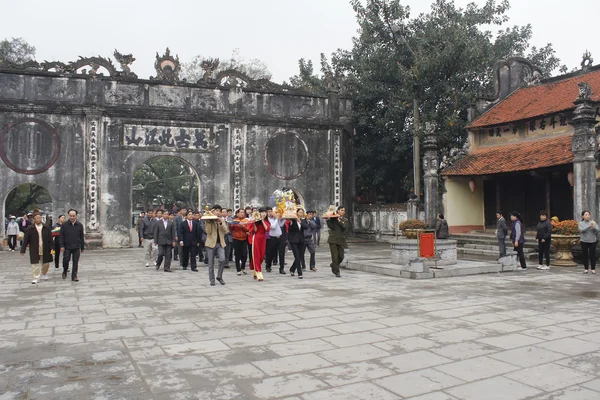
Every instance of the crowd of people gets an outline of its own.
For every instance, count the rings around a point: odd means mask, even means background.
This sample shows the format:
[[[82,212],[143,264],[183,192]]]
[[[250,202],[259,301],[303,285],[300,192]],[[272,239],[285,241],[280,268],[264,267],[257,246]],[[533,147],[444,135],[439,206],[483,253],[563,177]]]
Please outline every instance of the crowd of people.
[[[15,251],[18,239],[20,243],[20,252],[23,256],[29,248],[29,253],[33,279],[31,283],[36,285],[41,280],[48,280],[48,272],[50,263],[54,262],[56,271],[60,269],[60,254],[63,253],[62,264],[62,279],[66,279],[69,271],[69,267],[72,260],[71,281],[79,282],[78,274],[79,258],[84,249],[84,229],[82,224],[77,221],[78,211],[71,208],[68,212],[68,221],[64,215],[59,215],[57,224],[52,224],[52,219],[48,218],[44,222],[41,212],[37,210],[27,214],[17,222],[15,216],[10,216],[6,229],[10,251]]]
[[[247,269],[252,272],[254,279],[260,282],[264,281],[263,268],[268,273],[278,266],[279,274],[285,275],[289,272],[291,276],[303,279],[303,271],[307,270],[305,258],[306,251],[310,254],[308,269],[316,273],[315,248],[320,245],[321,219],[314,211],[307,211],[299,207],[295,218],[283,218],[278,214],[277,209],[248,207],[235,210],[223,208],[218,204],[203,212],[182,208],[173,213],[163,209],[151,210],[141,213],[136,225],[139,239],[139,246],[144,248],[144,262],[146,267],[154,266],[158,271],[162,268],[164,272],[172,272],[172,261],[178,261],[181,269],[198,272],[198,263],[204,263],[208,265],[209,282],[212,287],[218,282],[224,286],[223,271],[234,261],[237,276],[248,274]],[[344,250],[347,246],[346,239],[347,221],[344,207],[339,207],[335,217],[326,219],[330,233],[328,241],[332,257],[331,270],[336,277],[340,277],[340,265],[344,258]],[[294,260],[287,272],[285,258],[288,250],[292,252]],[[215,275],[215,258],[219,259]]]
[[[584,267],[584,273],[587,274],[591,270],[592,275],[596,273],[595,269],[596,265],[596,248],[600,229],[597,223],[591,219],[591,213],[585,209],[581,214],[581,221],[578,222],[578,227]],[[547,211],[543,210],[539,213],[540,220],[536,227],[536,237],[538,252],[538,270],[550,270],[550,248],[552,240],[553,225],[549,219]],[[520,212],[514,211],[510,213],[511,226],[510,233],[510,244],[516,253],[519,264],[518,270],[522,271],[527,270],[527,265],[524,253],[525,235],[525,228]],[[499,251],[500,260],[507,256],[506,244],[506,240],[509,230],[507,222],[501,210],[496,213],[497,221],[496,238],[498,239]]]

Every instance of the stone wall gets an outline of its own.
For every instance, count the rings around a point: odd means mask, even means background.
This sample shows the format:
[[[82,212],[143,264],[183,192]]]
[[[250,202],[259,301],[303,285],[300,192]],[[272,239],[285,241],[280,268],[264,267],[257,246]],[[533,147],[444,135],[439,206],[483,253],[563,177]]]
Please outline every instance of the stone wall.
[[[284,187],[294,188],[305,201],[307,207],[324,212],[330,204],[350,204],[353,194],[353,169],[349,159],[352,130],[347,124],[351,103],[332,92],[328,98],[287,91],[271,91],[213,84],[168,84],[158,81],[88,75],[0,70],[0,164],[0,195],[4,215],[4,200],[11,189],[23,183],[35,183],[49,189],[53,202],[53,214],[63,213],[70,207],[78,209],[87,232],[101,235],[103,247],[129,246],[132,203],[132,182],[134,171],[151,158],[161,156],[177,157],[192,167],[199,178],[201,204],[219,204],[233,208],[250,204],[265,205],[274,190]]]

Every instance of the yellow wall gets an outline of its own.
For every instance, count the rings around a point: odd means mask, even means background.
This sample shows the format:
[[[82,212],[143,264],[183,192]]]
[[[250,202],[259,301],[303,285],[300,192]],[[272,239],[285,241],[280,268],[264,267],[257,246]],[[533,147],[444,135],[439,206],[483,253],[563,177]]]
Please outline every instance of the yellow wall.
[[[482,229],[485,223],[484,216],[483,181],[480,177],[473,177],[476,185],[474,193],[471,193],[469,186],[470,176],[462,177],[449,176],[445,178],[445,186],[446,192],[443,197],[445,216],[450,228],[455,227],[475,227],[472,229]]]

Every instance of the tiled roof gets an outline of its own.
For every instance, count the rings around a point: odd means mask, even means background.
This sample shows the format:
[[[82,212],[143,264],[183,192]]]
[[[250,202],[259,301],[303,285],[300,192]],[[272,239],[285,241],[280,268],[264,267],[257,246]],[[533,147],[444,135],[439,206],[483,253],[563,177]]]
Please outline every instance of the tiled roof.
[[[471,123],[467,128],[476,128],[504,124],[511,122],[529,119],[540,116],[556,113],[574,108],[573,102],[578,98],[578,82],[585,82],[590,83],[592,90],[592,100],[596,102],[600,101],[600,68],[582,75],[578,75],[561,80],[553,81],[529,87],[520,88],[491,108]]]
[[[572,135],[563,135],[555,137],[533,141],[528,141],[499,146],[478,148],[446,169],[442,171],[442,175],[452,176],[477,175],[485,175],[528,170],[572,163],[574,156],[571,150]]]

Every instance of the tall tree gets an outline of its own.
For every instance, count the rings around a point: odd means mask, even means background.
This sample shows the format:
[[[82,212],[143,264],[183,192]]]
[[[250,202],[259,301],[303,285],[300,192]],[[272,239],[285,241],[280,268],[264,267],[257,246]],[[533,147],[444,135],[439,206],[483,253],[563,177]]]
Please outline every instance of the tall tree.
[[[11,38],[0,41],[0,63],[5,61],[13,63],[22,63],[28,61],[33,61],[35,58],[35,54],[36,50],[34,46],[29,45],[23,38]]]
[[[551,44],[541,48],[530,47],[532,29],[530,25],[522,27],[506,27],[509,2],[489,0],[482,6],[471,4],[464,8],[457,7],[453,0],[438,0],[433,3],[430,11],[413,18],[410,14],[410,8],[401,4],[400,0],[350,0],[360,27],[351,50],[340,50],[333,54],[330,63],[323,59],[321,69],[335,75],[344,75],[352,90],[354,105],[354,121],[357,131],[355,144],[356,186],[358,194],[369,192],[387,196],[390,201],[404,201],[412,185],[413,124],[414,120],[413,99],[419,99],[421,121],[437,123],[440,156],[444,157],[452,148],[461,147],[466,138],[469,109],[478,96],[493,88],[493,70],[497,61],[513,56],[524,56],[534,61],[543,71],[545,76],[550,76],[560,65]],[[295,87],[311,86],[320,91],[324,81],[323,77],[309,74],[311,65],[301,61],[300,74],[290,80]],[[489,27],[498,27],[495,33]]]

